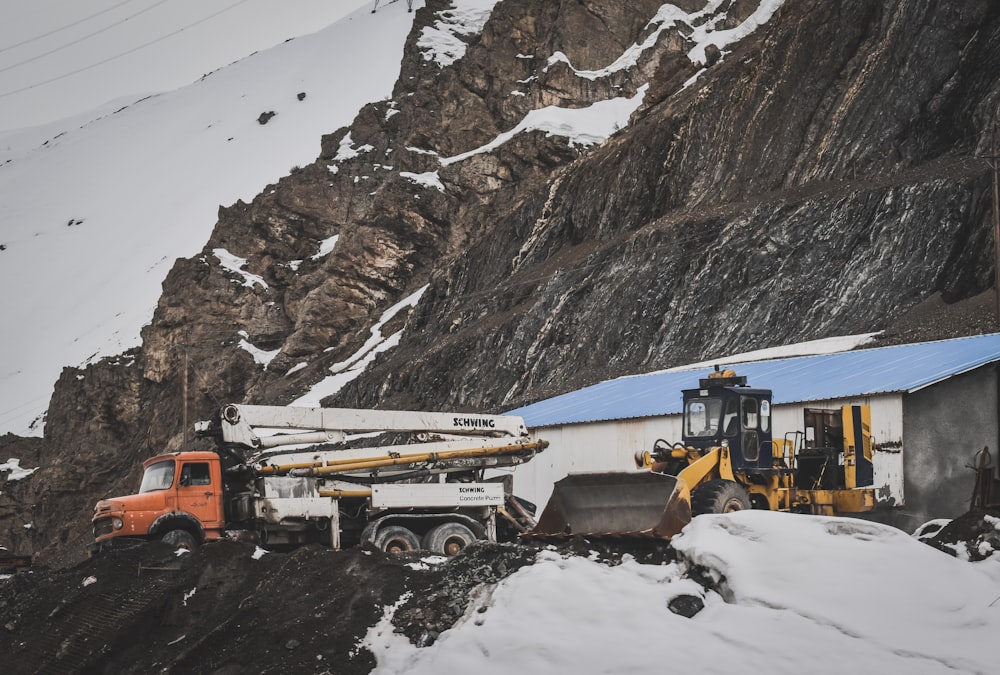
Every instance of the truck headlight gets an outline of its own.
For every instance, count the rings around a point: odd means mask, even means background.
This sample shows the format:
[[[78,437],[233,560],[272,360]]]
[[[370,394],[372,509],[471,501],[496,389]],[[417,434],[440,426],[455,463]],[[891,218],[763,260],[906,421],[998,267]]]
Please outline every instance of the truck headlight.
[[[112,520],[112,523],[114,530],[119,530],[123,527],[123,523],[122,519],[118,517],[114,517]]]

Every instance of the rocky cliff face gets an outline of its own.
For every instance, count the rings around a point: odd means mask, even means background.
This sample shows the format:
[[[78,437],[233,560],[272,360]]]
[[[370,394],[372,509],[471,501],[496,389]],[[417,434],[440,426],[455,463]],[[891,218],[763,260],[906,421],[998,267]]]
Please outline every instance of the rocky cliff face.
[[[393,97],[364,107],[352,125],[323,138],[320,155],[246,203],[224,208],[201,256],[176,262],[140,351],[79,370],[68,369],[56,385],[41,447],[30,447],[42,468],[29,480],[6,485],[0,495],[0,524],[16,547],[55,563],[79,558],[88,533],[90,508],[100,494],[131,491],[142,458],[193,445],[183,429],[230,400],[283,405],[361,357],[375,325],[384,336],[401,331],[400,342],[325,404],[499,411],[610,377],[672,366],[721,353],[888,327],[927,301],[947,304],[978,296],[992,286],[988,164],[989,132],[1000,108],[1000,6],[984,0],[955,3],[853,0],[788,2],[754,30],[769,5],[751,0],[677,2],[673,10],[653,1],[590,0],[554,3],[503,0],[471,30],[452,31],[461,44],[448,59],[430,58],[423,31],[457,25],[447,0],[429,0],[415,18]],[[541,130],[513,134],[506,142],[468,157],[545,106],[573,108],[641,96],[629,123],[601,144],[587,145]],[[708,28],[746,35],[728,46],[688,53]],[[423,289],[421,296],[388,318],[385,311]],[[5,437],[0,448],[24,447],[28,440]],[[976,329],[995,330],[995,323],[978,316]],[[253,351],[275,352],[264,367]]]

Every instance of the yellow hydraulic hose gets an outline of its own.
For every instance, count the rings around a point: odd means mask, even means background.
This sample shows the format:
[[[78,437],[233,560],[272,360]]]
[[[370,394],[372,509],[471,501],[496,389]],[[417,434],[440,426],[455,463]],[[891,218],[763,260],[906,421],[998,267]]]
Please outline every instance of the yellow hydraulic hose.
[[[549,445],[547,441],[531,442],[482,448],[472,448],[434,452],[428,452],[402,456],[391,456],[362,459],[354,458],[328,461],[325,466],[316,463],[269,466],[261,469],[260,473],[283,473],[295,469],[299,470],[298,475],[312,476],[357,471],[385,467],[463,458],[512,454],[535,450],[542,450]]]
[[[297,463],[282,465],[266,465],[259,468],[257,472],[263,475],[268,475],[286,472],[295,469],[301,469],[306,468],[319,467],[323,465],[323,461],[314,461],[316,462],[302,463]]]

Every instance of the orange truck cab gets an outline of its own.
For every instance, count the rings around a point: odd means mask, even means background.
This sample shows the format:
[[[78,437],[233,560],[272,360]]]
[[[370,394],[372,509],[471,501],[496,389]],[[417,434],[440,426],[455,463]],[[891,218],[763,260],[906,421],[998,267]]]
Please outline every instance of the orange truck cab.
[[[225,525],[222,482],[222,469],[219,455],[213,452],[179,452],[156,456],[145,461],[143,474],[138,493],[99,501],[95,507],[93,522],[95,540],[89,549],[96,552],[109,545],[135,539],[148,540],[160,539],[181,548],[192,548],[208,539],[217,539],[222,536]]]

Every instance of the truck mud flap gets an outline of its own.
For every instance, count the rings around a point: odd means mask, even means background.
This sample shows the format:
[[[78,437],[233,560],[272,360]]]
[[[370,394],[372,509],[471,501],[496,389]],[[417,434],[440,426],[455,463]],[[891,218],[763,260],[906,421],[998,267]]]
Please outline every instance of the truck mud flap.
[[[607,537],[646,537],[668,539],[677,534],[691,519],[690,491],[684,481],[676,477],[654,472],[610,472],[572,474],[555,483],[553,493],[534,528],[522,536],[531,539],[562,538],[576,536]]]

